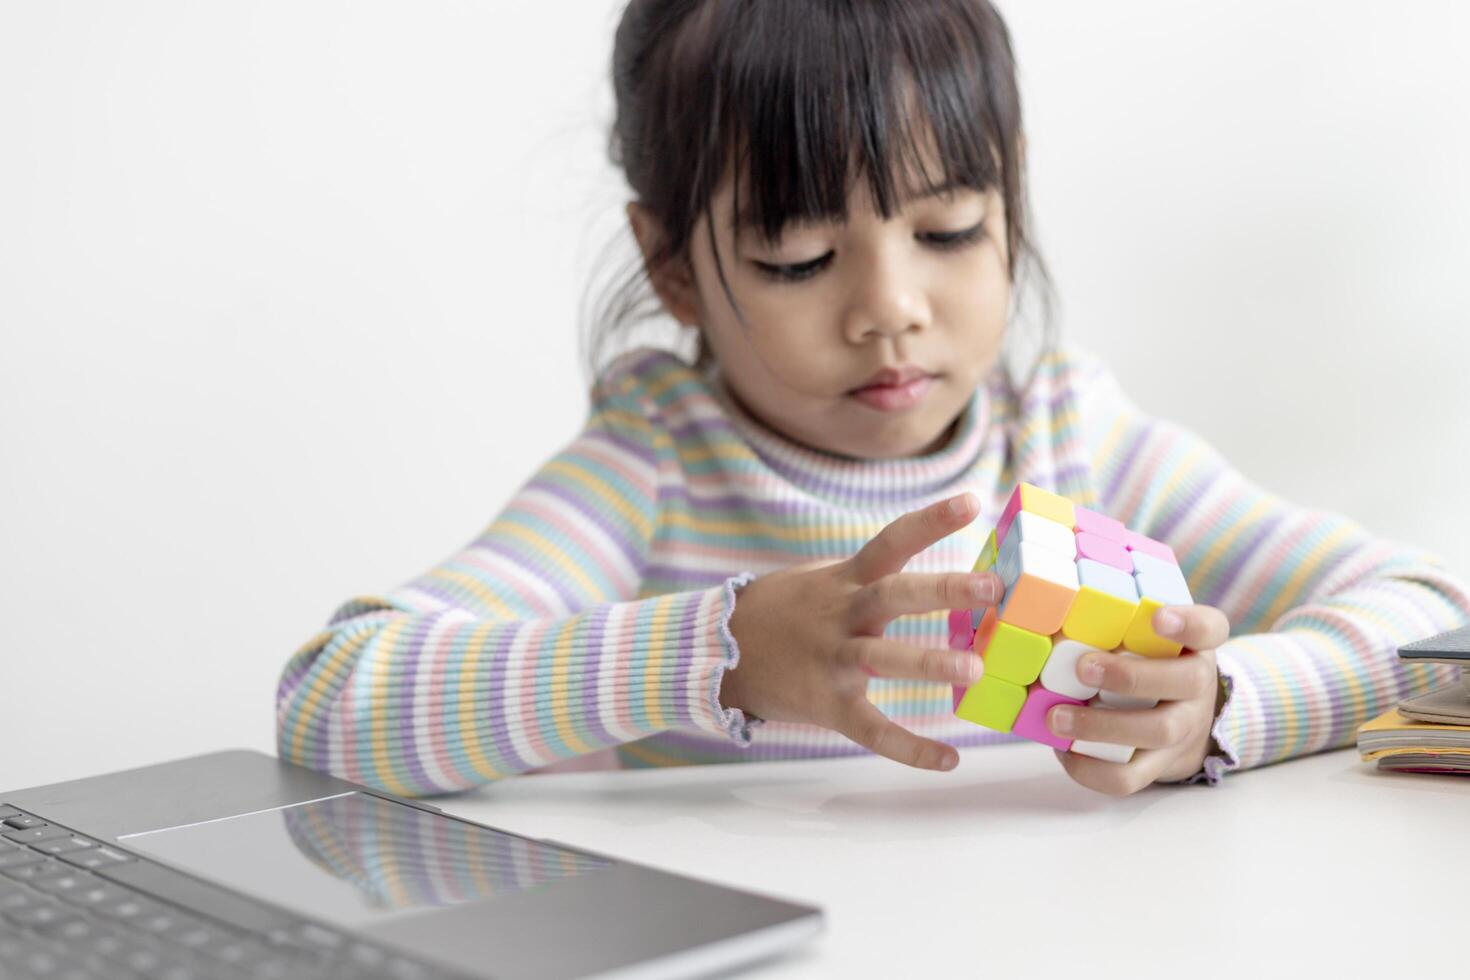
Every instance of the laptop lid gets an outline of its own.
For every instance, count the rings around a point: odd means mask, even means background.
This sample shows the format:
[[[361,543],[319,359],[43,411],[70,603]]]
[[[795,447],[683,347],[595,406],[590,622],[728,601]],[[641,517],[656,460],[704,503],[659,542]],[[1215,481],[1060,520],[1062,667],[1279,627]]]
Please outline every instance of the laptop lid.
[[[1403,659],[1413,661],[1427,661],[1470,666],[1470,625],[1448,631],[1423,639],[1406,644],[1398,648],[1398,654]]]
[[[278,920],[306,920],[361,936],[474,977],[684,976],[728,967],[786,949],[820,930],[821,913],[811,907],[684,877],[548,841],[536,840],[452,817],[420,801],[404,800],[248,751],[237,750],[0,795],[0,800],[143,857],[131,886],[236,927],[266,933]]]

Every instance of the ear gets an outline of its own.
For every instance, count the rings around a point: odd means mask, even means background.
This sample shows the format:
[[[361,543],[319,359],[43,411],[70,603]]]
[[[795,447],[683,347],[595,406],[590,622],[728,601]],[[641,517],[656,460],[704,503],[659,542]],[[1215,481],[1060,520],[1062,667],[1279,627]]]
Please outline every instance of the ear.
[[[678,257],[663,262],[661,266],[654,268],[653,262],[663,238],[663,230],[647,208],[636,201],[630,201],[625,208],[627,216],[643,257],[645,270],[655,291],[666,311],[683,326],[698,326],[701,320],[697,290],[689,263]]]

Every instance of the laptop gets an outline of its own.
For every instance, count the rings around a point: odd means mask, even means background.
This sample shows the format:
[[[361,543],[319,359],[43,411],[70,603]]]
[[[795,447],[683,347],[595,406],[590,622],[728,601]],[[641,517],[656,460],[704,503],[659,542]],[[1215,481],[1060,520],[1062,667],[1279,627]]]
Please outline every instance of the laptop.
[[[785,951],[820,932],[823,914],[815,907],[677,875],[548,840],[525,837],[448,815],[419,800],[404,799],[246,750],[221,752],[42,787],[0,793],[0,976],[87,978],[291,978],[643,978],[692,976],[722,971]]]
[[[1448,664],[1460,668],[1458,683],[1442,687],[1400,701],[1398,710],[1410,720],[1435,724],[1470,725],[1470,625],[1449,631],[1398,647],[1398,655],[1404,662]]]

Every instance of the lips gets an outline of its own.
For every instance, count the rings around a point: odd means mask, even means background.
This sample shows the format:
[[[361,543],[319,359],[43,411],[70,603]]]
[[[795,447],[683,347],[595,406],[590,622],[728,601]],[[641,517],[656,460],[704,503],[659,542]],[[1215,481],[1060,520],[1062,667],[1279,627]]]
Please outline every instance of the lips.
[[[897,368],[885,368],[876,373],[866,384],[850,391],[849,395],[868,407],[885,412],[902,411],[913,407],[921,402],[935,380],[935,376],[917,367],[906,366]]]
[[[855,391],[870,387],[881,386],[898,387],[909,383],[920,378],[931,376],[929,372],[917,367],[905,365],[896,368],[892,367],[885,367],[879,371]]]

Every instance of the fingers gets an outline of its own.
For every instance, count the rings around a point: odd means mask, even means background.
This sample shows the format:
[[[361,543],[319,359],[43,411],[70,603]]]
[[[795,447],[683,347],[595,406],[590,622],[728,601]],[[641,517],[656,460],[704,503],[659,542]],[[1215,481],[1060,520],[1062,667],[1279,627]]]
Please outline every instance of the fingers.
[[[1062,704],[1052,708],[1047,717],[1048,728],[1061,737],[1149,748],[1168,748],[1183,743],[1194,734],[1198,710],[1193,702],[1165,702],[1152,709],[1125,709]]]
[[[859,583],[866,584],[883,576],[899,572],[914,555],[971,522],[979,513],[979,502],[973,493],[964,493],[904,515],[889,524],[863,546],[850,561]]]
[[[1155,612],[1152,625],[1159,635],[1180,643],[1184,648],[1192,650],[1211,650],[1228,641],[1230,628],[1228,619],[1222,611],[1212,606],[1196,605],[1163,607]]]
[[[1077,675],[1082,682],[1125,697],[1163,701],[1184,701],[1213,695],[1218,682],[1213,655],[1190,654],[1167,658],[1153,658],[1098,651],[1078,658]]]
[[[877,637],[854,637],[843,644],[840,655],[845,664],[863,669],[872,676],[953,684],[973,684],[983,675],[983,660],[972,651],[954,651],[943,648],[919,647],[909,643]]]
[[[971,608],[996,602],[1003,590],[1003,583],[995,572],[973,573],[953,572],[949,573],[892,573],[864,586],[853,595],[850,607],[852,631],[859,634],[880,635],[887,623],[898,616],[959,608]]]
[[[1103,691],[1160,702],[1153,708],[1096,707],[1060,704],[1048,713],[1048,727],[1062,738],[1140,747],[1130,761],[1121,764],[1069,752],[1057,753],[1070,778],[1103,794],[1126,795],[1162,779],[1177,779],[1197,770],[1206,749],[1218,686],[1214,649],[1206,648],[1177,658],[1161,659],[1092,653],[1078,660],[1079,679],[1090,683],[1088,667],[1103,666]],[[1199,633],[1204,640],[1214,641],[1208,633]]]
[[[1058,751],[1057,756],[1067,774],[1076,782],[1092,790],[1114,796],[1130,795],[1154,783],[1161,777],[1171,758],[1171,752],[1158,750],[1145,750],[1136,752],[1131,762],[1122,765],[1068,752]]]
[[[944,743],[918,736],[889,719],[863,696],[847,701],[844,711],[833,728],[856,743],[879,755],[916,768],[938,770],[952,769],[958,763],[958,755],[955,749]]]

